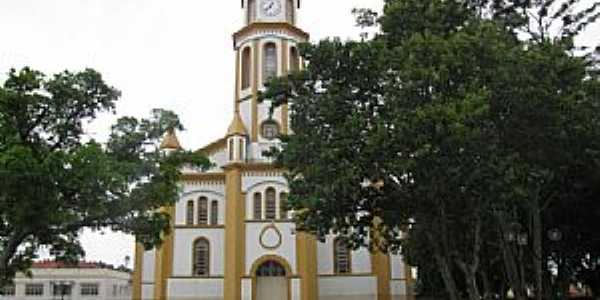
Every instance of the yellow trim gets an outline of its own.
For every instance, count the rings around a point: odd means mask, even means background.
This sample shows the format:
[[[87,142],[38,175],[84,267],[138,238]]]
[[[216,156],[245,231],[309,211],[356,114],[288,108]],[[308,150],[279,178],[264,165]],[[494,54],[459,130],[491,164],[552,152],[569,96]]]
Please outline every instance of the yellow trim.
[[[311,300],[318,299],[318,289],[317,266],[317,242],[315,237],[305,232],[298,232],[296,235],[296,244],[297,266],[298,273],[301,278],[300,283],[300,289],[301,291],[300,300]]]
[[[141,243],[135,242],[135,252],[134,271],[132,277],[133,285],[132,289],[132,293],[133,299],[142,299],[142,285],[143,263],[143,256],[144,248]]]
[[[288,41],[284,40],[282,42],[282,68],[283,68],[282,72],[285,77],[289,72],[289,52],[290,50],[288,46]],[[281,132],[284,136],[288,134],[288,105],[284,104],[281,109],[281,114],[280,118],[281,122]]]
[[[243,49],[242,49],[238,51],[235,51],[236,58],[235,59],[236,62],[235,67],[235,86],[234,107],[234,111],[239,111],[239,102],[241,85],[240,74],[241,65],[240,62],[240,57],[242,54]]]
[[[175,215],[174,210],[174,205],[169,207],[163,208],[161,210],[169,215],[171,221],[170,228],[170,232],[163,237],[163,243],[156,249],[155,258],[155,272],[154,295],[155,300],[167,300],[167,281],[172,272],[173,260],[173,219]]]
[[[258,142],[258,100],[257,96],[259,83],[259,65],[260,53],[259,49],[260,45],[258,40],[253,42],[253,63],[252,65],[254,70],[253,75],[252,82],[252,86],[251,115],[252,122],[251,135],[251,142]]]
[[[281,299],[284,300],[291,300],[291,279],[296,277],[293,273],[291,268],[288,262],[283,258],[276,255],[266,255],[259,258],[253,263],[249,276],[252,280],[252,300],[257,300],[257,277],[256,273],[259,267],[263,264],[268,261],[275,261],[281,265],[285,269],[286,273],[287,287],[287,299]]]
[[[413,277],[412,274],[412,270],[411,266],[406,263],[403,258],[403,262],[405,270],[405,277],[404,275],[406,282],[406,299],[409,300],[413,300],[415,299],[414,286],[415,282]]]
[[[391,276],[390,259],[389,255],[377,250],[371,254],[371,261],[372,271],[377,278],[377,286],[378,300],[391,300],[391,291],[390,286]]]
[[[245,225],[244,221],[245,215],[245,203],[241,188],[242,187],[241,172],[239,168],[232,168],[226,169],[226,188],[225,227],[225,259],[224,300],[241,300],[241,279],[244,274],[245,258]]]

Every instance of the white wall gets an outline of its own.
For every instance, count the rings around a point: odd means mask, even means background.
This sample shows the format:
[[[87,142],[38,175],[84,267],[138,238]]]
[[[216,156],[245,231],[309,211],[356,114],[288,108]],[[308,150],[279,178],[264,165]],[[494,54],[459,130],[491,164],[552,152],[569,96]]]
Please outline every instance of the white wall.
[[[294,223],[274,223],[274,224],[282,235],[282,242],[279,248],[273,250],[265,249],[260,245],[260,232],[267,226],[269,226],[273,223],[258,223],[250,222],[246,224],[246,274],[250,273],[252,266],[256,260],[265,255],[275,255],[285,259],[290,266],[294,274],[296,274],[296,254],[295,235],[290,234],[295,227]]]
[[[403,256],[401,255],[390,255],[390,259],[391,277],[393,279],[405,279],[405,266],[403,260]]]
[[[223,279],[217,278],[172,278],[168,280],[168,300],[186,300],[190,299],[199,300],[214,300],[223,298]]]
[[[224,272],[224,233],[225,235],[224,229],[209,229],[187,228],[177,228],[174,232],[174,241],[173,276],[186,277],[192,276],[192,256],[193,242],[198,238],[203,237],[209,240],[210,244],[210,267],[209,265],[210,276],[223,276]]]
[[[155,258],[155,249],[153,249],[149,251],[144,251],[142,258],[142,282],[145,282],[149,283],[154,282]]]
[[[194,224],[196,224],[198,213],[197,209],[198,205],[198,199],[205,196],[208,200],[208,220],[211,220],[211,204],[213,200],[217,200],[219,204],[219,211],[218,224],[224,224],[225,220],[224,218],[225,214],[225,204],[224,185],[199,185],[187,185],[184,193],[180,196],[180,200],[175,204],[175,225],[186,225],[186,220],[187,204],[190,200],[194,201]]]
[[[129,300],[131,297],[131,291],[130,274],[109,269],[95,268],[34,268],[32,271],[32,278],[27,277],[22,274],[18,274],[15,279],[15,296],[5,296],[0,298],[10,300],[42,300],[57,299],[53,294],[53,288],[54,284],[61,281],[71,283],[71,295],[65,295],[65,300],[72,300],[76,299],[87,300]],[[27,284],[41,284],[43,287],[43,295],[39,296],[26,296],[25,292]],[[81,296],[81,288],[82,284],[96,284],[98,287],[98,295]],[[112,294],[113,286],[117,286],[117,294]]]
[[[373,276],[323,276],[319,278],[319,296],[320,300],[339,299],[372,300],[376,300],[377,286],[377,279]]]
[[[142,284],[142,292],[141,290],[142,298],[144,300],[154,300],[154,285],[152,284]]]
[[[318,275],[329,275],[334,274],[333,249],[333,243],[335,236],[329,234],[326,238],[325,243],[317,242]],[[351,261],[352,263],[351,270],[353,274],[359,274],[370,273],[372,272],[371,265],[371,257],[369,251],[365,247],[351,252]]]

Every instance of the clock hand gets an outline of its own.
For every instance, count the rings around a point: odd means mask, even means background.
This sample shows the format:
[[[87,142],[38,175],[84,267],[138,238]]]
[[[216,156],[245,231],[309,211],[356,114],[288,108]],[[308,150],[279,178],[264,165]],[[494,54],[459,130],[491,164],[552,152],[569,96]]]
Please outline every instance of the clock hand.
[[[269,3],[269,4],[267,8],[267,10],[271,10],[272,6],[273,8],[274,3],[273,2]]]

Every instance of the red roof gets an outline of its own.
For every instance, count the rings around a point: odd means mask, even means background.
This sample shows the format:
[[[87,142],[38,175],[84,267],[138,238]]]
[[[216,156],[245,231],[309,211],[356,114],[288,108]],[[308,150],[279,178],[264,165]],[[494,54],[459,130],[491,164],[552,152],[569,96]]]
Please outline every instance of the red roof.
[[[76,265],[68,264],[63,262],[52,260],[44,260],[42,261],[34,262],[31,268],[44,269],[55,269],[64,268],[87,269],[92,269],[109,268],[113,267],[104,263],[97,262],[93,262],[79,261]]]

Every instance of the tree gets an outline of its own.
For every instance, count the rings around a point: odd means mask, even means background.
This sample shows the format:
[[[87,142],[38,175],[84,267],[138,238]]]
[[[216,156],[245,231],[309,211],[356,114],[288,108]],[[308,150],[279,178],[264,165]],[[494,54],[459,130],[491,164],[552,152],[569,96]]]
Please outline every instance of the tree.
[[[355,245],[394,251],[402,246],[412,262],[433,264],[442,277],[449,299],[458,299],[467,294],[471,300],[505,294],[510,287],[518,299],[526,298],[528,286],[534,286],[539,300],[544,290],[543,278],[551,275],[549,254],[544,233],[550,223],[543,220],[559,202],[572,204],[597,195],[592,187],[597,184],[599,86],[592,56],[576,56],[572,37],[596,19],[598,4],[576,12],[572,1],[447,1],[388,0],[379,23],[384,31],[371,41],[357,42],[323,41],[315,45],[303,45],[301,53],[309,63],[305,71],[272,81],[261,98],[273,100],[275,105],[292,101],[292,135],[283,138],[283,151],[275,153],[278,162],[288,169],[291,189],[290,203],[298,212],[297,221],[302,228],[319,235],[335,232],[346,236]],[[377,235],[369,235],[374,219],[384,220]],[[359,23],[368,24],[372,15],[364,14]],[[551,35],[557,21],[564,30]],[[590,254],[594,248],[587,247],[577,258]],[[372,236],[383,237],[381,241],[372,241]],[[519,240],[506,238],[516,234]]]
[[[207,159],[199,154],[178,150],[168,155],[159,149],[158,144],[163,134],[169,129],[184,129],[176,115],[170,111],[154,110],[151,118],[139,120],[130,117],[120,118],[112,128],[109,140],[105,145],[86,137],[83,125],[96,117],[98,113],[113,111],[120,93],[105,83],[99,73],[90,69],[76,73],[66,71],[48,78],[40,72],[25,67],[21,71],[11,70],[8,78],[0,88],[0,283],[7,283],[18,271],[27,272],[40,247],[46,246],[61,259],[73,261],[84,253],[77,239],[82,228],[98,229],[107,228],[133,234],[148,247],[160,243],[161,233],[168,228],[169,218],[158,209],[177,200],[179,169],[184,164],[200,168],[209,166]]]

